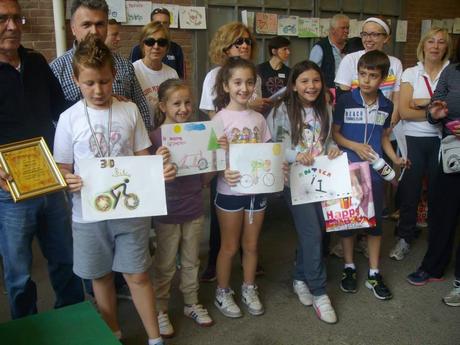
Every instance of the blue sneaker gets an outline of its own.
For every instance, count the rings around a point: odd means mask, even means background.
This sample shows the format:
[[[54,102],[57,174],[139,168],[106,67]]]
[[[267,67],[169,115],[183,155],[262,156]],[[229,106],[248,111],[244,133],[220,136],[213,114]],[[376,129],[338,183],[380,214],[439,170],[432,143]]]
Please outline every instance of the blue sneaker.
[[[430,274],[419,268],[418,270],[412,273],[407,276],[407,281],[412,285],[417,286],[421,286],[425,285],[429,282],[436,282],[445,280],[442,277],[438,278],[430,276]]]

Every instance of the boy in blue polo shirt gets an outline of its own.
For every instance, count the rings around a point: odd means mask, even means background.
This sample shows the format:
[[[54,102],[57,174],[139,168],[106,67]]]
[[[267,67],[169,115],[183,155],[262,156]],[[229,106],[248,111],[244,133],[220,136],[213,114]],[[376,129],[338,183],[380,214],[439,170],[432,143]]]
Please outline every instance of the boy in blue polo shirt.
[[[383,95],[379,88],[389,73],[390,62],[388,56],[383,52],[375,50],[366,53],[359,59],[358,68],[359,88],[342,95],[337,102],[334,115],[333,136],[337,144],[346,152],[351,162],[366,161],[372,161],[376,152],[380,157],[385,152],[395,165],[404,165],[405,161],[397,156],[390,142],[389,136],[391,131],[390,124],[391,115],[393,111],[393,103]],[[392,298],[392,293],[384,283],[382,276],[379,271],[379,259],[382,231],[381,218],[383,206],[383,180],[377,172],[371,170],[373,197],[377,224],[376,228],[368,228],[364,230],[368,235],[369,269],[368,277],[365,284],[371,290],[378,299],[385,300]],[[345,265],[340,286],[342,291],[352,293],[357,291],[356,269],[353,259],[353,249],[354,243],[352,231],[341,231]]]

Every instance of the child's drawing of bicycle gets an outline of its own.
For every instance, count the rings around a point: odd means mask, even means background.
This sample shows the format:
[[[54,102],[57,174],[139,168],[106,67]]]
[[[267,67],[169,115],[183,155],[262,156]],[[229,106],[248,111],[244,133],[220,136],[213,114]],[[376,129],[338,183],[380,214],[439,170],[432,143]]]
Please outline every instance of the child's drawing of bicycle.
[[[275,179],[274,175],[270,172],[271,170],[271,160],[255,160],[251,162],[251,174],[242,174],[240,182],[241,186],[245,188],[250,188],[251,186],[259,184],[259,182],[266,186],[271,186],[275,183]],[[259,177],[259,170],[262,170],[263,172],[262,176]]]
[[[208,163],[207,159],[203,157],[202,151],[198,152],[200,153],[188,154],[184,155],[182,159],[177,163],[178,164],[174,163],[172,164],[176,166],[176,171],[179,169],[184,169],[197,168],[200,170],[204,170],[208,168]]]
[[[129,183],[129,179],[125,179],[123,182],[113,186],[109,191],[100,194],[96,196],[94,204],[96,209],[101,212],[105,212],[116,209],[121,198],[123,198],[123,203],[125,207],[129,210],[134,210],[139,206],[140,202],[139,197],[134,193],[127,193],[127,184]]]

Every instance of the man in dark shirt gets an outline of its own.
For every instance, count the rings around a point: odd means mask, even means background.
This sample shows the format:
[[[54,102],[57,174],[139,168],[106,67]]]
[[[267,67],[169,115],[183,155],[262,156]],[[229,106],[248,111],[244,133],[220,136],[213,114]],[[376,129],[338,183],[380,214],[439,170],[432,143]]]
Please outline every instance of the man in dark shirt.
[[[185,79],[185,69],[183,53],[182,48],[176,42],[170,41],[170,45],[169,49],[162,62],[176,70],[177,73],[180,79]],[[159,22],[169,29],[170,23],[170,15],[169,11],[165,8],[157,8],[152,11],[151,16],[151,22]],[[134,62],[142,58],[142,54],[139,44],[133,47],[131,54],[131,62]]]
[[[12,200],[6,181],[12,179],[0,167],[0,254],[3,260],[5,281],[12,318],[17,318],[36,313],[37,289],[31,278],[32,254],[31,244],[34,236],[37,236],[43,255],[48,261],[50,280],[56,295],[55,308],[83,301],[84,297],[80,279],[73,274],[72,239],[69,207],[64,192],[58,192],[16,203]],[[59,84],[42,55],[35,51],[23,48],[20,44],[22,26],[24,19],[21,15],[19,3],[15,0],[1,0],[0,6],[0,144],[7,144],[35,137],[43,136],[51,149],[54,138],[54,128],[53,123],[66,108],[65,99]]]

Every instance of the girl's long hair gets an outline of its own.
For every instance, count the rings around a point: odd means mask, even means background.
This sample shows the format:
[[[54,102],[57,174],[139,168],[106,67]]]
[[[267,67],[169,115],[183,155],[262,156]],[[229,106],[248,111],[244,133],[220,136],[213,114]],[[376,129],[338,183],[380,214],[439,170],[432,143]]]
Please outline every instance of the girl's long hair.
[[[224,85],[228,85],[228,83],[232,76],[234,70],[240,68],[244,69],[248,69],[252,72],[254,79],[254,83],[256,83],[257,76],[256,69],[254,65],[251,61],[246,60],[239,57],[230,57],[224,64],[218,72],[215,83],[214,88],[214,92],[216,96],[213,102],[216,112],[226,107],[230,102],[230,98],[229,94],[224,89]]]
[[[326,95],[327,90],[323,75],[318,65],[310,60],[305,60],[296,64],[291,71],[288,79],[286,91],[284,97],[275,104],[275,109],[274,116],[276,116],[277,108],[283,103],[285,104],[291,125],[291,136],[293,145],[297,145],[302,139],[302,134],[304,127],[304,118],[303,116],[305,112],[303,103],[298,94],[294,89],[297,78],[304,72],[310,70],[315,70],[320,75],[322,86],[319,94],[316,100],[311,104],[315,115],[321,123],[320,141],[324,144],[330,132],[330,115],[328,109]]]
[[[166,118],[166,113],[162,112],[159,106],[160,102],[166,103],[168,99],[172,92],[176,91],[183,88],[189,89],[189,85],[183,80],[179,79],[169,79],[159,84],[158,95],[158,103],[154,115],[154,129],[159,128],[164,122]]]

